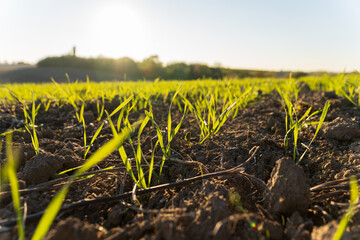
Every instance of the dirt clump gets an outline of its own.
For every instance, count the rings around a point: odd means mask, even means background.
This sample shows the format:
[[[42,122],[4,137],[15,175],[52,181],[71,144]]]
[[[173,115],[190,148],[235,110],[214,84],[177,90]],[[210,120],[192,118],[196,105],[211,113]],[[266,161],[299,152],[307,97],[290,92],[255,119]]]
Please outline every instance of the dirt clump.
[[[94,224],[90,224],[79,219],[74,217],[70,217],[66,219],[59,222],[54,229],[51,230],[43,240],[62,240],[66,239],[68,240],[85,239],[94,240],[98,239],[102,239],[105,234],[98,229]]]
[[[158,138],[156,128],[149,122],[144,129],[140,139],[136,139],[137,132],[132,136],[134,147],[126,140],[123,145],[136,177],[135,153],[139,142],[143,158],[142,165],[147,183],[149,170],[144,161],[150,162],[154,154],[154,169],[150,187],[162,184],[173,185],[165,189],[152,191],[144,195],[139,194],[136,203],[130,197],[134,184],[132,177],[127,173],[118,151],[114,152],[88,171],[90,175],[79,178],[72,183],[63,205],[66,209],[60,211],[46,239],[200,239],[247,239],[251,240],[280,239],[330,239],[348,207],[350,195],[346,181],[349,176],[360,174],[360,143],[360,112],[352,105],[332,92],[312,92],[307,85],[303,85],[297,104],[301,115],[310,107],[315,111],[322,108],[327,100],[331,98],[331,104],[323,126],[322,135],[317,137],[309,147],[317,127],[313,125],[302,128],[298,137],[297,158],[309,148],[301,162],[297,163],[292,159],[292,142],[287,150],[284,145],[284,137],[286,133],[285,112],[278,93],[262,94],[253,102],[228,119],[218,133],[200,144],[200,128],[193,113],[186,115],[183,124],[171,143],[171,156],[164,163],[161,176],[159,174],[163,153],[159,144],[155,148]],[[19,165],[18,170],[21,206],[27,207],[27,216],[38,216],[47,206],[61,187],[73,173],[73,168],[84,163],[84,127],[76,121],[74,107],[67,103],[61,107],[54,104],[46,112],[40,107],[36,131],[39,138],[40,153],[35,156],[29,132],[14,132],[13,139],[14,152],[18,152]],[[86,141],[88,145],[99,126],[105,124],[87,154],[87,159],[113,137],[109,121],[97,121],[97,102],[85,102]],[[0,195],[0,226],[9,227],[9,231],[1,234],[0,239],[17,239],[16,221],[9,224],[15,217],[9,184],[4,183]],[[166,139],[167,118],[170,103],[153,99],[152,105],[156,116],[156,121]],[[173,184],[209,173],[226,170],[241,165],[244,172],[178,185]],[[0,104],[5,122],[0,120],[1,131],[11,128],[13,113],[17,108],[18,116],[22,114],[22,106],[5,106]],[[357,234],[360,228],[359,212],[357,211],[349,223],[349,233],[344,234],[344,239],[350,235],[354,239],[360,239]],[[26,221],[26,237],[31,237],[38,222],[29,217]],[[115,97],[111,102],[105,99],[105,110],[110,112],[122,103]],[[181,120],[182,114],[173,103],[172,116],[174,124]],[[337,179],[344,180],[343,184],[316,190],[320,186]],[[129,122],[133,123],[138,120],[144,109],[129,114]],[[0,159],[0,165],[6,164],[5,138]],[[63,178],[53,179],[56,174],[64,170],[71,170]],[[128,196],[119,201],[112,199],[123,193]],[[308,120],[315,123],[320,119],[320,113]]]
[[[356,142],[351,143],[349,147],[349,150],[359,153],[360,153],[360,141],[356,141]]]
[[[22,165],[24,164],[35,155],[35,152],[33,148],[32,144],[28,144],[22,143],[21,144],[17,143],[13,143],[13,150],[16,155],[17,153],[17,156],[16,156],[20,164]]]
[[[36,155],[26,162],[25,166],[20,176],[21,179],[25,180],[28,185],[38,184],[44,182],[48,181],[58,171],[63,167],[64,159],[62,156],[55,155],[47,152],[41,152]]]
[[[322,130],[324,138],[328,138],[340,141],[348,141],[360,136],[360,128],[358,123],[349,119],[341,117],[338,117],[332,121],[328,123],[324,123]]]
[[[57,150],[56,155],[64,157],[63,166],[65,169],[73,168],[80,165],[83,161],[74,151],[65,147],[58,151]]]
[[[134,214],[124,214],[129,210],[122,204],[118,204],[108,210],[108,216],[107,214],[108,219],[108,223],[110,227],[113,226],[118,226],[122,224],[128,220],[130,220],[131,217],[134,217]],[[127,220],[126,218],[127,216]]]
[[[280,223],[276,221],[265,219],[261,216],[256,214],[250,213],[236,213],[225,218],[218,222],[215,226],[212,231],[212,235],[213,239],[263,239],[260,233],[269,237],[274,240],[279,240],[283,239],[283,228]],[[256,223],[256,225],[250,225]]]
[[[313,222],[310,220],[304,221],[303,217],[298,213],[300,212],[294,212],[287,220],[285,228],[285,235],[287,239],[305,240],[310,239],[311,231],[313,226]]]
[[[270,192],[265,193],[265,202],[269,209],[271,213],[277,216],[285,215],[286,216],[291,216],[291,214],[297,211],[303,215],[305,215],[307,211],[310,204],[310,187],[307,179],[303,170],[300,166],[296,165],[292,159],[288,157],[285,157],[278,160],[271,174],[271,177],[267,185],[268,185]]]
[[[327,224],[319,227],[314,227],[314,228],[311,235],[311,239],[314,240],[332,240],[338,227],[338,223],[335,219]],[[341,239],[344,240],[350,240],[354,238],[351,238],[351,234],[347,231],[345,231]]]

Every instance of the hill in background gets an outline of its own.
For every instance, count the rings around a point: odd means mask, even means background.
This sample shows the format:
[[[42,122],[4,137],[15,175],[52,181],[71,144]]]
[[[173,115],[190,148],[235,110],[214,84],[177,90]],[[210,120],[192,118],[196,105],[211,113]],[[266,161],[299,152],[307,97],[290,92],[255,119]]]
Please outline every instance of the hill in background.
[[[233,69],[220,67],[211,67],[205,64],[189,64],[181,62],[172,63],[165,65],[160,61],[157,55],[151,56],[140,62],[137,62],[127,57],[116,59],[102,57],[94,58],[88,58],[78,57],[74,55],[65,55],[57,57],[48,57],[38,62],[36,66],[23,64],[11,65],[0,65],[0,83],[7,83],[42,82],[50,82],[51,77],[60,82],[67,82],[66,73],[70,76],[71,80],[76,80],[85,81],[87,76],[93,81],[106,81],[119,80],[123,81],[130,80],[153,80],[157,78],[168,80],[186,80],[208,78],[218,79],[229,78],[244,78],[248,77],[265,78],[289,78],[290,71],[269,71],[255,70]],[[296,78],[310,74],[314,75],[316,73],[293,72],[292,77]]]

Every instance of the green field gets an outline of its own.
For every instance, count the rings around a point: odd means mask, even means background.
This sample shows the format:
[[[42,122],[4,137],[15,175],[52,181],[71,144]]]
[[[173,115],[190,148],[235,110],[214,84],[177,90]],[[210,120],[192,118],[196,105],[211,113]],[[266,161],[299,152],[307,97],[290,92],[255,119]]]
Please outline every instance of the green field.
[[[319,237],[321,228],[331,221],[343,219],[335,228],[338,238],[348,226],[356,230],[360,225],[359,220],[351,220],[358,202],[357,184],[353,181],[349,205],[349,177],[359,173],[357,151],[360,116],[360,76],[355,74],[337,76],[305,77],[297,79],[257,79],[253,78],[214,80],[171,81],[97,82],[92,81],[61,83],[54,82],[41,84],[5,84],[0,86],[0,135],[1,147],[0,238],[11,235],[10,239],[42,239],[51,230],[47,236],[61,236],[61,224],[74,224],[69,216],[78,218],[89,228],[78,230],[80,235],[105,239],[113,237],[142,238],[160,236],[182,236],[178,239],[189,239],[198,227],[201,238],[232,238],[236,236],[249,239],[283,239],[293,235],[292,220],[304,225],[297,235]],[[286,162],[292,175],[283,177],[280,169]],[[285,184],[289,192],[280,191]],[[159,229],[155,226],[168,226]],[[297,182],[303,180],[304,186]]]

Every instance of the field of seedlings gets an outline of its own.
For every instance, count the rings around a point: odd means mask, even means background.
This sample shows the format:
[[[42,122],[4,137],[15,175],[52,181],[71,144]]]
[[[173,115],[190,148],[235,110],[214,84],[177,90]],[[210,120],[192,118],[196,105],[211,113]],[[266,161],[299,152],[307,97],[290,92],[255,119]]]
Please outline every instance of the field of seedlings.
[[[200,239],[360,239],[360,226],[359,197],[357,180],[360,176],[360,74],[347,75],[343,74],[338,76],[306,77],[298,79],[241,79],[178,81],[99,82],[78,82],[60,83],[34,84],[0,85],[0,239],[54,239]]]

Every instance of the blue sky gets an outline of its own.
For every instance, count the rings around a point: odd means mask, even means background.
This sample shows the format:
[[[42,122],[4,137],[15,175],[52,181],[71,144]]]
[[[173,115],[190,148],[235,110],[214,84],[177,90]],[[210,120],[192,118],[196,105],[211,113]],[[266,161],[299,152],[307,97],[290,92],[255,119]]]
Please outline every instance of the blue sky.
[[[157,54],[164,63],[183,61],[190,63],[199,62],[211,65],[219,63],[226,67],[250,69],[325,71],[360,70],[360,1],[354,0],[222,0],[122,0],[116,1],[112,0],[0,0],[0,62],[24,61],[34,63],[45,57],[67,54],[75,44],[79,56],[90,57],[104,56],[115,58],[127,56],[139,61],[151,55]]]

